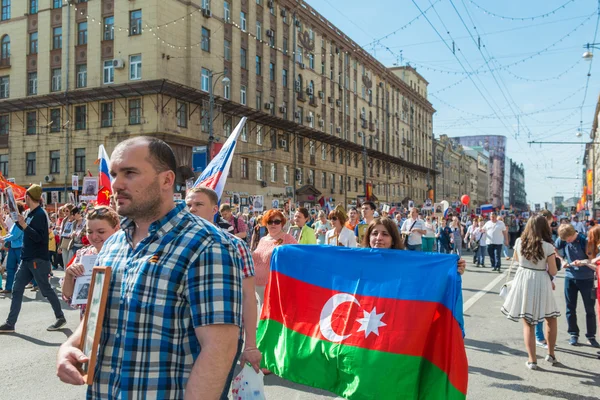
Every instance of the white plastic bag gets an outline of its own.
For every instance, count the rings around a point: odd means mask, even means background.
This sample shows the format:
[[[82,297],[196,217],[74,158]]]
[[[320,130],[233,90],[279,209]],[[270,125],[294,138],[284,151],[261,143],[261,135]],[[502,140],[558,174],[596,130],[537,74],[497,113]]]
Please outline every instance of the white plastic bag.
[[[232,396],[233,400],[265,400],[263,377],[265,376],[262,372],[256,373],[254,369],[249,365],[245,365],[241,372],[235,377],[232,383]]]

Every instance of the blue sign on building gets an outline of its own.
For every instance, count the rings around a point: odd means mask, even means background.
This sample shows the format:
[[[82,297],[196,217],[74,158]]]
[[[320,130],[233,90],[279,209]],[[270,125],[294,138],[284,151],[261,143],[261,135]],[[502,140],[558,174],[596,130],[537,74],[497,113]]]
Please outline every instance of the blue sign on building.
[[[192,168],[194,173],[201,173],[206,168],[207,164],[207,146],[194,146],[192,152]]]

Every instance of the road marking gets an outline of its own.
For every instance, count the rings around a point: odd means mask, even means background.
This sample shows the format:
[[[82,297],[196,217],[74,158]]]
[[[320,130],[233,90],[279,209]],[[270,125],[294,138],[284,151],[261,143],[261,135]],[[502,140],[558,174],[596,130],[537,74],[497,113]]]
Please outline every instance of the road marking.
[[[463,313],[465,312],[486,294],[492,290],[502,279],[506,279],[506,275],[508,271],[498,276],[491,282],[485,287],[470,298],[463,304]]]

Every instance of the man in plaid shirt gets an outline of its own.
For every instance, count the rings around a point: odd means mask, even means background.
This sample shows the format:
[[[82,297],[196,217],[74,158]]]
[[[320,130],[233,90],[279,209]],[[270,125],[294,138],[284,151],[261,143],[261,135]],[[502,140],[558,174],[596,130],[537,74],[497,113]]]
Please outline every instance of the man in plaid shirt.
[[[240,337],[237,354],[231,369],[222,395],[220,400],[227,400],[230,385],[233,378],[236,362],[241,352],[241,365],[247,362],[251,364],[257,373],[259,372],[262,355],[256,345],[257,315],[257,304],[255,292],[254,263],[249,247],[244,240],[229,232],[227,234],[237,246],[238,251],[242,258],[243,262],[243,281],[242,285],[243,289],[243,316],[244,330],[246,343],[242,354],[242,347],[244,343],[244,336]],[[212,189],[205,187],[197,187],[190,190],[187,194],[186,199],[186,203],[191,213],[208,221],[213,221],[215,216],[219,210],[217,193]]]
[[[218,399],[222,392],[235,355],[241,325],[242,291],[241,286],[242,262],[232,241],[211,224],[189,213],[182,202],[173,202],[176,162],[172,149],[161,140],[150,137],[138,137],[121,142],[112,153],[110,169],[119,214],[123,217],[122,229],[106,241],[98,257],[97,265],[112,267],[112,274],[101,335],[93,384],[88,389],[87,398],[168,399]],[[57,363],[57,374],[62,381],[72,384],[85,384],[78,368],[80,362],[87,362],[90,355],[84,355],[79,348],[82,331],[82,325],[60,348]]]

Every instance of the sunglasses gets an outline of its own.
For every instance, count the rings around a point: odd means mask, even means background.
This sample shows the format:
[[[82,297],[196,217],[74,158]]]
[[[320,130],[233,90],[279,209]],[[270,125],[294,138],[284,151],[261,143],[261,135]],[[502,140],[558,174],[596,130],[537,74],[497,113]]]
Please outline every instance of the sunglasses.
[[[337,221],[339,219],[336,217],[331,217],[330,219],[333,221]]]
[[[272,220],[267,222],[268,225],[279,225],[283,222],[280,220]]]

